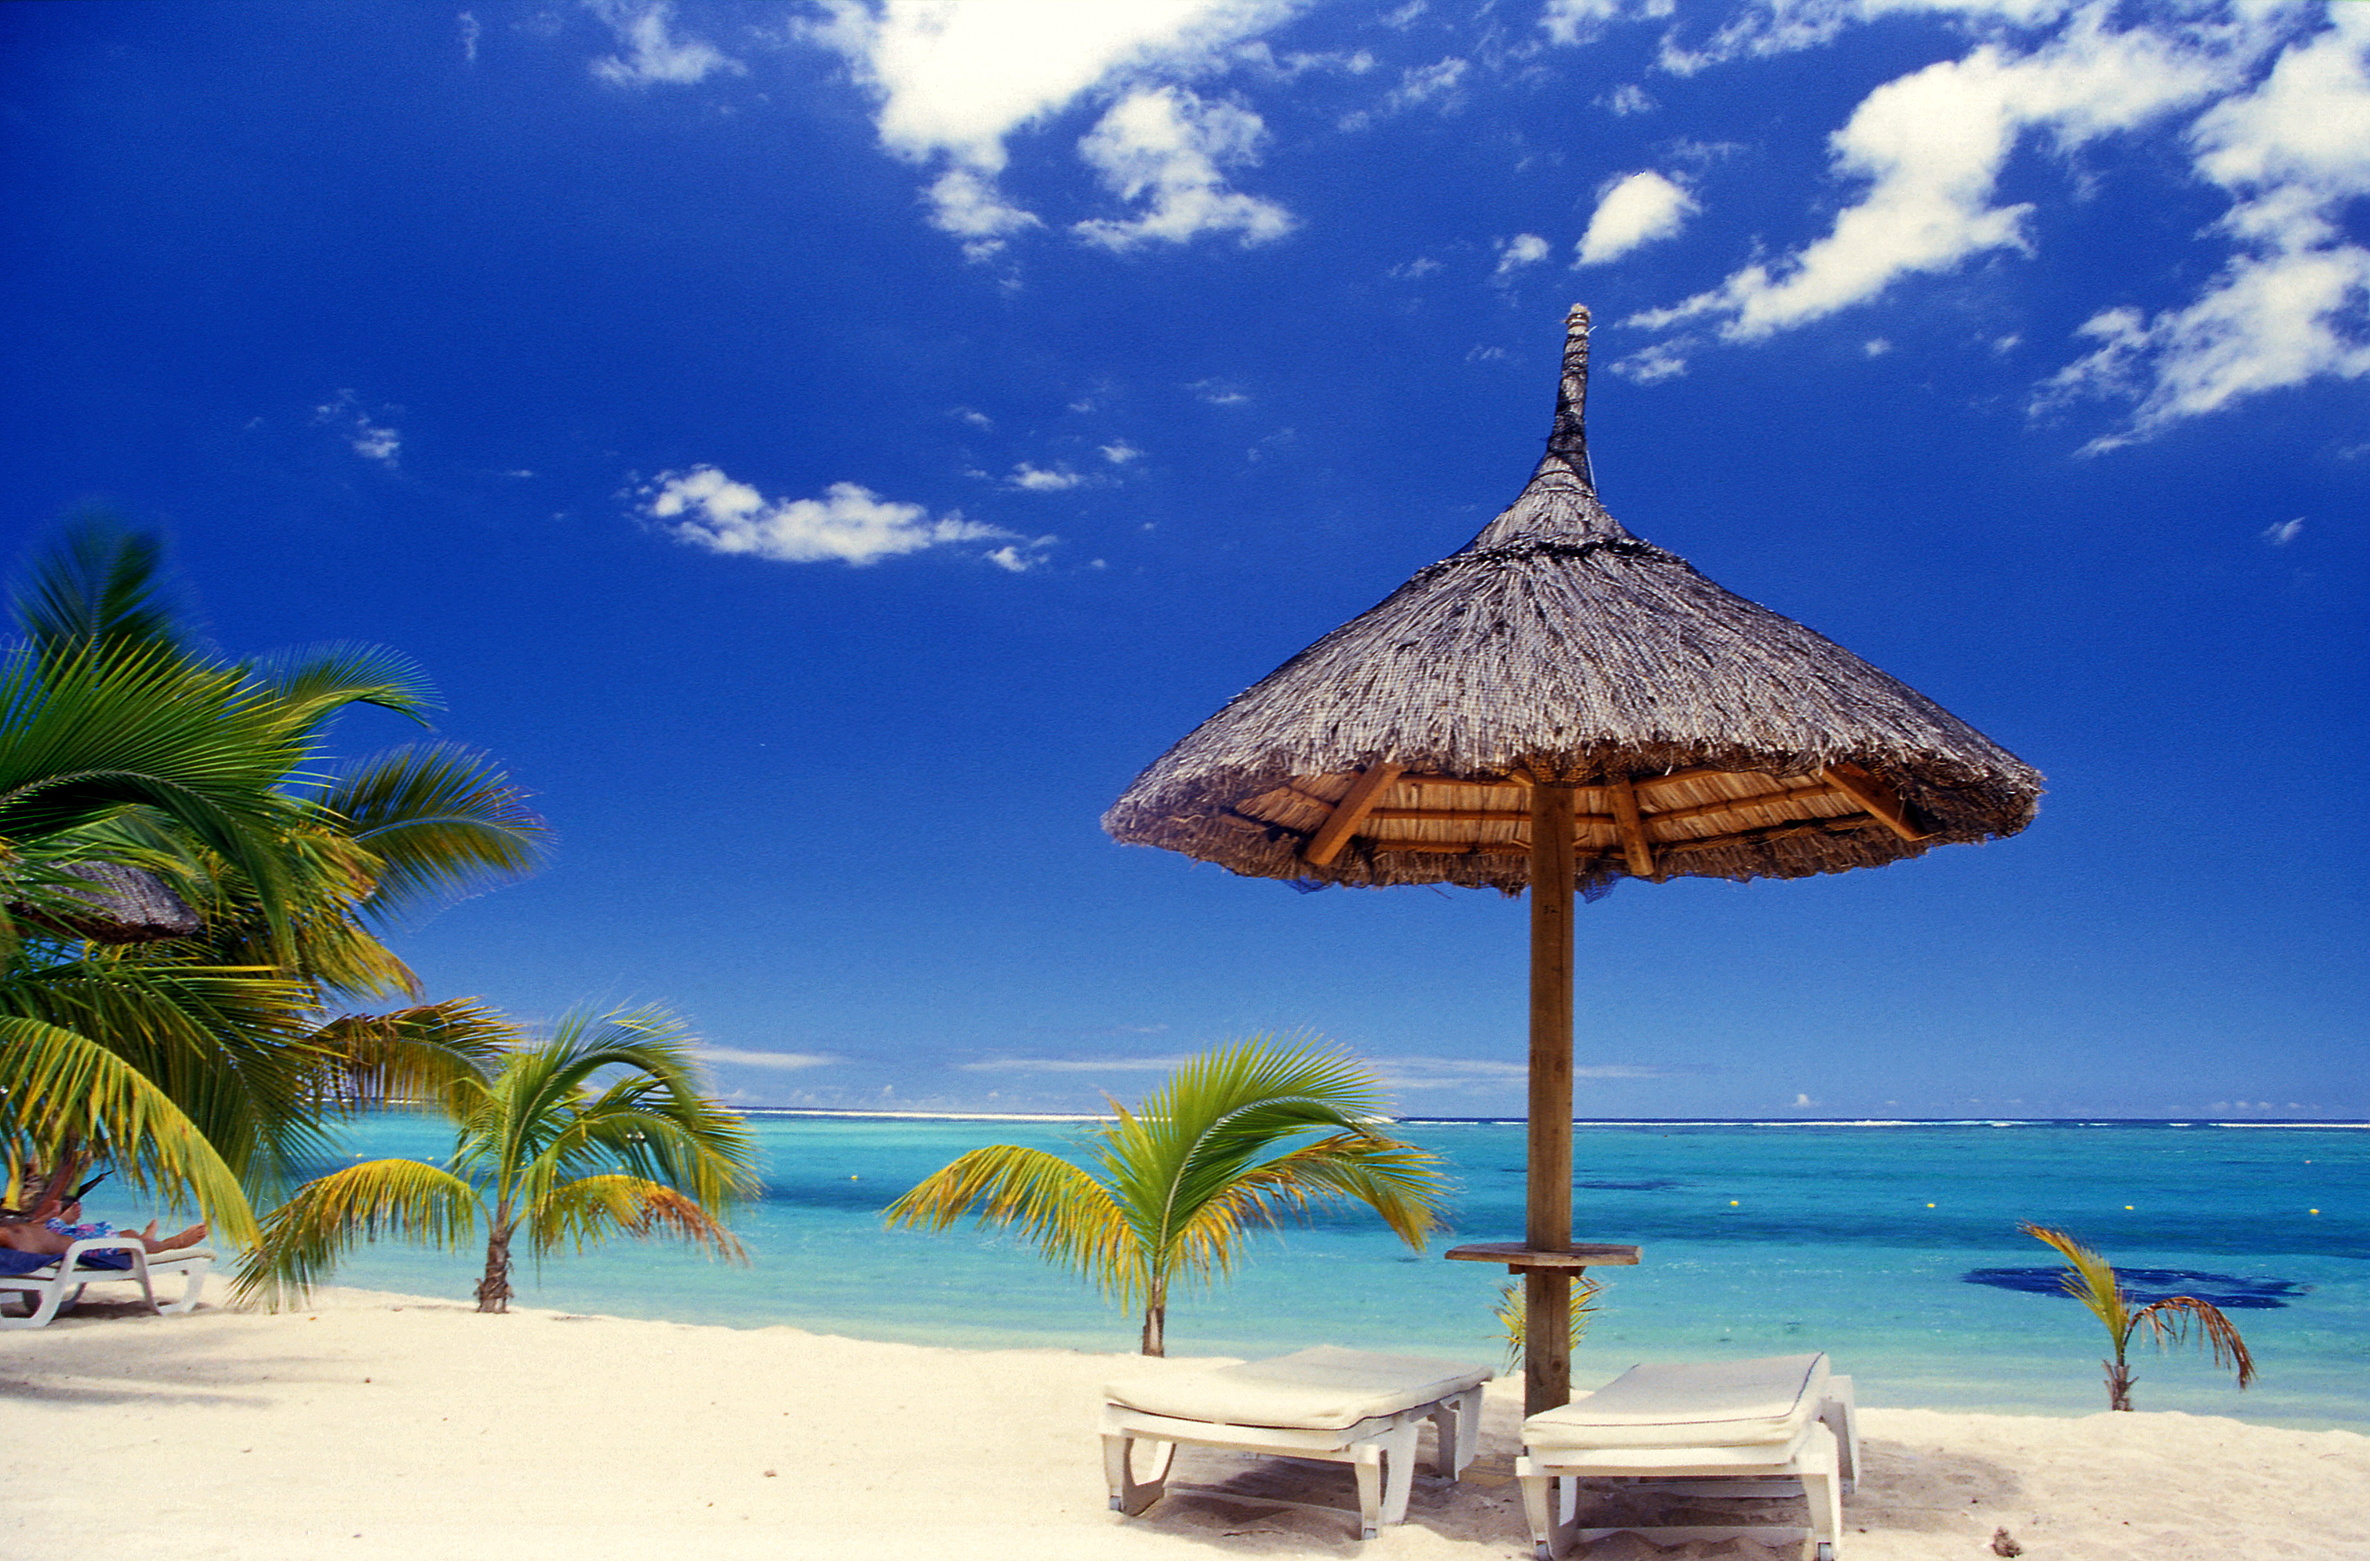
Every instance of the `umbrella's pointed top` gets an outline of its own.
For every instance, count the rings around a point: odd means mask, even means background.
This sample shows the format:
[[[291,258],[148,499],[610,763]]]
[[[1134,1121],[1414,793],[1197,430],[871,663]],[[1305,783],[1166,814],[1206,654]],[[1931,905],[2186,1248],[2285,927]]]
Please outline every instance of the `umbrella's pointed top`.
[[[1579,543],[1629,538],[1629,534],[1606,511],[1596,495],[1587,449],[1584,423],[1591,317],[1586,305],[1574,304],[1567,316],[1567,333],[1556,412],[1546,451],[1519,499],[1479,534],[1466,551],[1506,547],[1525,542]]]

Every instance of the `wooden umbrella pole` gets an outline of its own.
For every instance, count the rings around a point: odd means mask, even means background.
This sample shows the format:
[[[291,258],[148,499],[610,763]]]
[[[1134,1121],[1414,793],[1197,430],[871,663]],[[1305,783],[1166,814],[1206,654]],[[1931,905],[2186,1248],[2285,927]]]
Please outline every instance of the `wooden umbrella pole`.
[[[1525,1245],[1535,1251],[1563,1252],[1570,1249],[1573,1121],[1573,989],[1576,789],[1562,784],[1532,787],[1530,900],[1531,950],[1529,1091]],[[1560,1267],[1525,1270],[1525,1414],[1534,1414],[1570,1402],[1569,1306],[1574,1271]]]

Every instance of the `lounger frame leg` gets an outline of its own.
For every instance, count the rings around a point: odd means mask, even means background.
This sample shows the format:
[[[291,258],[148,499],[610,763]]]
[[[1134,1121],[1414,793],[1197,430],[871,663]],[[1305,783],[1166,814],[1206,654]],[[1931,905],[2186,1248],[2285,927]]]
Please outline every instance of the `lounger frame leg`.
[[[1431,1416],[1436,1442],[1435,1474],[1452,1480],[1457,1480],[1477,1456],[1482,1400],[1481,1390],[1474,1389],[1441,1401]]]
[[[1552,1561],[1571,1548],[1577,1528],[1578,1481],[1534,1471],[1528,1457],[1518,1459],[1516,1466],[1526,1515],[1533,1538],[1535,1561]]]
[[[100,1279],[136,1282],[151,1309],[159,1311],[153,1293],[144,1245],[132,1237],[105,1237],[74,1241],[58,1259],[54,1274],[10,1283],[9,1290],[37,1298],[29,1315],[23,1318],[0,1316],[0,1329],[45,1327],[59,1313],[73,1309],[89,1284]],[[76,1273],[88,1253],[119,1251],[129,1255],[129,1268],[83,1277]]]
[[[1123,1435],[1105,1434],[1102,1441],[1110,1510],[1129,1516],[1139,1516],[1162,1498],[1178,1444],[1163,1441],[1148,1443],[1162,1450],[1157,1471],[1147,1479],[1139,1481],[1134,1474],[1131,1452],[1139,1439]]]
[[[1829,1378],[1818,1417],[1836,1439],[1838,1450],[1838,1463],[1842,1494],[1856,1493],[1860,1453],[1856,1416],[1856,1398],[1852,1377],[1836,1373]]]
[[[207,1276],[212,1266],[211,1262],[200,1262],[183,1270],[184,1279],[181,1293],[171,1302],[158,1303],[151,1292],[150,1301],[160,1315],[183,1315],[193,1310],[199,1303]]]

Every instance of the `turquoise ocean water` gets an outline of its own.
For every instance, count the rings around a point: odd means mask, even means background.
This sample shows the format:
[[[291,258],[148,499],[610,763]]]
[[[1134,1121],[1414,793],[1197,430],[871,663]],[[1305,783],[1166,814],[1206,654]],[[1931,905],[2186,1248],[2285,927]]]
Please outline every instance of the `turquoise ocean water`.
[[[1640,1267],[1596,1270],[1608,1290],[1574,1365],[1576,1381],[1603,1381],[1638,1360],[1828,1350],[1869,1403],[2058,1414],[2103,1410],[2103,1329],[2071,1299],[1966,1280],[1976,1270],[2049,1268],[2054,1254],[2016,1232],[2021,1219],[2067,1229],[2127,1270],[2170,1270],[2169,1287],[2269,1303],[2232,1309],[2262,1374],[2245,1394],[2197,1352],[2137,1355],[2137,1407],[2210,1413],[2293,1427],[2370,1429],[2370,1130],[2355,1127],[2102,1123],[1829,1124],[1623,1123],[1580,1125],[1576,1145],[1576,1235],[1642,1246]],[[780,1324],[871,1339],[975,1346],[1134,1347],[1134,1324],[1017,1242],[964,1227],[940,1236],[882,1229],[879,1208],[957,1153],[996,1141],[1064,1150],[1085,1136],[1079,1123],[759,1114],[751,1118],[764,1150],[765,1197],[735,1218],[754,1260],[743,1268],[628,1240],[521,1275],[521,1304],[732,1326]],[[1438,1258],[1445,1245],[1520,1237],[1523,1148],[1520,1124],[1405,1122],[1397,1131],[1446,1157],[1457,1185],[1453,1237],[1418,1259],[1372,1222],[1338,1215],[1260,1238],[1230,1285],[1173,1299],[1169,1345],[1174,1354],[1266,1354],[1322,1342],[1493,1358],[1492,1307],[1504,1270]],[[477,1272],[473,1257],[382,1245],[357,1253],[340,1283],[466,1298]],[[442,1156],[451,1138],[434,1120],[387,1113],[356,1125],[348,1154]]]

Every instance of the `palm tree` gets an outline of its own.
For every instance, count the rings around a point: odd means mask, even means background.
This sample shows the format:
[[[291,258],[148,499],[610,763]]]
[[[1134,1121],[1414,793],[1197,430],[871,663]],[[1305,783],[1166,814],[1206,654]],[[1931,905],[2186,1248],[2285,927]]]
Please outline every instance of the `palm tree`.
[[[450,1249],[473,1237],[482,1217],[487,1229],[485,1269],[475,1292],[480,1313],[507,1311],[515,1243],[521,1239],[538,1262],[565,1245],[579,1251],[613,1233],[675,1235],[736,1259],[743,1250],[719,1219],[724,1206],[754,1191],[754,1145],[741,1119],[703,1094],[681,1024],[652,1009],[564,1019],[550,1040],[506,1053],[497,1068],[447,1083],[439,1103],[458,1126],[455,1152],[445,1168],[410,1159],[385,1159],[349,1166],[306,1183],[266,1220],[262,1242],[243,1261],[236,1290],[276,1302],[321,1282],[355,1241],[388,1234]]]
[[[2256,1374],[2251,1356],[2233,1323],[2215,1305],[2190,1295],[2171,1296],[2134,1308],[2111,1265],[2101,1255],[2062,1232],[2026,1223],[2019,1230],[2057,1249],[2071,1265],[2061,1280],[2064,1292],[2081,1302],[2105,1327],[2112,1342],[2113,1359],[2103,1362],[2110,1411],[2132,1411],[2129,1390],[2133,1379],[2127,1364],[2127,1347],[2134,1336],[2145,1329],[2161,1351],[2167,1342],[2186,1343],[2190,1324],[2196,1324],[2201,1348],[2209,1349],[2216,1366],[2235,1367],[2238,1388],[2247,1388]]]
[[[189,1194],[236,1241],[256,1235],[248,1195],[285,1182],[294,1165],[321,1147],[324,1117],[466,1072],[484,1059],[483,1016],[468,1005],[421,1005],[418,981],[374,930],[433,899],[531,868],[542,830],[508,780],[478,756],[440,745],[417,746],[343,767],[322,765],[318,754],[335,713],[359,702],[425,720],[435,701],[419,669],[389,651],[341,644],[240,663],[221,658],[186,628],[155,539],[87,514],[35,563],[14,598],[23,643],[0,661],[0,1147],[15,1205],[31,1207],[23,1167],[47,1166],[42,1192],[105,1160],[132,1182]],[[117,943],[91,925],[92,872],[132,875],[193,914],[158,943]],[[412,999],[376,1029],[332,1014],[355,1000]]]
[[[1188,1060],[1134,1112],[1112,1102],[1117,1121],[1096,1128],[1088,1167],[1022,1145],[995,1145],[963,1154],[884,1210],[888,1224],[942,1230],[969,1213],[983,1226],[1015,1228],[1050,1260],[1075,1269],[1126,1308],[1142,1307],[1141,1353],[1163,1356],[1168,1296],[1174,1283],[1211,1281],[1231,1271],[1247,1231],[1322,1203],[1365,1202],[1409,1245],[1421,1251],[1445,1190],[1434,1155],[1376,1132],[1370,1124],[1383,1110],[1378,1081],[1348,1058],[1308,1041],[1257,1037]]]
[[[1527,1342],[1527,1306],[1522,1283],[1510,1281],[1501,1286],[1492,1310],[1506,1348],[1506,1368],[1509,1374],[1520,1370]],[[1577,1351],[1598,1309],[1596,1301],[1603,1288],[1601,1281],[1580,1275],[1572,1283],[1568,1306],[1567,1351]]]

